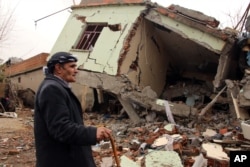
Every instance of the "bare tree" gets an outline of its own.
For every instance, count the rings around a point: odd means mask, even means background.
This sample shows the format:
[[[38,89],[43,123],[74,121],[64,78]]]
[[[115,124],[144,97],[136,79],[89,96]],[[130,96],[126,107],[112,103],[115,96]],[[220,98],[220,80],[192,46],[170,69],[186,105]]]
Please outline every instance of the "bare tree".
[[[236,14],[227,13],[226,16],[227,14],[228,18],[230,18],[231,25],[234,29],[240,31],[241,33],[244,29],[245,23],[246,25],[247,18],[249,14],[250,6],[250,2],[247,6],[243,6],[235,12]],[[241,12],[244,11],[244,13]]]
[[[249,23],[247,23],[247,20],[249,13],[250,8],[250,4],[249,2],[248,6],[247,6],[245,11],[243,15],[236,26],[235,25],[235,29],[240,29],[238,30],[243,31],[243,27],[247,26],[246,25],[246,22],[248,25]]]
[[[1,48],[2,44],[7,38],[10,33],[13,29],[14,25],[14,16],[15,8],[17,7],[12,8],[7,6],[7,4],[2,0],[0,0],[0,46]]]

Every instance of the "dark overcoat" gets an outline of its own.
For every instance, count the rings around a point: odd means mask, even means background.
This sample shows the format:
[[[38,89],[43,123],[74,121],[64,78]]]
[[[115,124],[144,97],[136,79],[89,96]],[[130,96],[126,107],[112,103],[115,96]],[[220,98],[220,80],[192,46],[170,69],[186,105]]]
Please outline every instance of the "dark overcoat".
[[[96,134],[96,127],[84,126],[82,112],[81,104],[68,85],[62,80],[50,74],[45,77],[36,94],[34,120],[34,129],[36,153],[36,166],[39,167],[96,167],[92,154],[91,145],[95,145],[97,143]]]

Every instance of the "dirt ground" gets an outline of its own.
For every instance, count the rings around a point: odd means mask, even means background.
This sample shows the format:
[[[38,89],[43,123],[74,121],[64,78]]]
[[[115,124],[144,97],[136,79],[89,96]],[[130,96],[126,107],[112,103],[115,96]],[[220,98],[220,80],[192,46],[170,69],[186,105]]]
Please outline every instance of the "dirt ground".
[[[29,109],[26,109],[17,111],[16,112],[18,116],[17,118],[8,118],[0,117],[0,132],[1,130],[0,137],[0,167],[34,167],[35,165],[35,150],[34,145],[33,124],[32,111]]]
[[[7,118],[0,116],[0,167],[35,167],[36,158],[35,157],[35,146],[34,142],[33,123],[33,112],[29,109],[25,109],[21,110],[17,110],[15,113],[17,114],[17,118]],[[102,153],[98,153],[94,155],[97,166],[100,166],[100,161]],[[109,154],[109,156],[112,156],[112,152],[110,150],[109,152],[105,152],[105,154]],[[89,120],[84,120],[87,121]]]
[[[29,109],[24,109],[22,110],[17,110],[16,113],[18,115],[17,118],[4,118],[0,116],[0,167],[35,167],[36,158],[35,157],[34,135],[33,132],[33,112]],[[155,139],[156,135],[154,131],[156,127],[166,124],[159,122],[156,124],[148,124],[141,127],[136,127],[124,126],[129,124],[130,126],[129,119],[122,119],[124,120],[115,119],[115,115],[111,116],[110,119],[101,119],[106,118],[99,114],[92,114],[86,115],[89,117],[85,118],[85,124],[98,125],[102,124],[107,125],[119,125],[116,130],[111,127],[107,127],[113,130],[115,134],[122,133],[120,138],[116,136],[116,142],[117,146],[121,146],[125,148],[129,148],[131,150],[137,150],[135,145],[131,145],[131,141],[134,141],[135,138],[150,143],[150,140]],[[202,123],[206,128],[215,129],[226,129],[221,127],[225,127],[224,121],[229,119],[229,114],[223,114],[219,116],[209,116],[207,122]],[[103,161],[102,161],[104,157],[113,157],[113,153],[111,147],[107,148],[101,149],[101,151],[93,151],[94,158],[98,167],[103,166]],[[137,151],[128,152],[120,151],[119,154],[120,156],[124,154],[129,155],[136,157],[138,153]],[[231,120],[232,123],[227,127],[228,131],[234,130],[235,128],[240,126],[238,124],[234,124],[235,121]],[[122,130],[126,130],[128,132],[124,138],[122,134],[126,132]],[[113,161],[113,167],[116,162]],[[185,127],[182,131],[185,132]],[[159,135],[162,133],[159,131]]]

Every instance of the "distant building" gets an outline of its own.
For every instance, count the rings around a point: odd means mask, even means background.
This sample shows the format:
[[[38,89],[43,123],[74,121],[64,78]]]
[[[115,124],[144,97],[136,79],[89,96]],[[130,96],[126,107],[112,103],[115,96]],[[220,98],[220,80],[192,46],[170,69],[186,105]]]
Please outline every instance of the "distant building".
[[[9,63],[9,64],[6,69],[5,67],[4,73],[7,78],[11,80],[11,83],[16,85],[21,88],[24,89],[28,88],[33,90],[35,92],[38,87],[38,86],[44,77],[43,68],[46,64],[46,60],[49,54],[47,53],[41,53],[39,54],[34,56],[28,59],[24,60],[16,58],[11,58],[5,63]]]

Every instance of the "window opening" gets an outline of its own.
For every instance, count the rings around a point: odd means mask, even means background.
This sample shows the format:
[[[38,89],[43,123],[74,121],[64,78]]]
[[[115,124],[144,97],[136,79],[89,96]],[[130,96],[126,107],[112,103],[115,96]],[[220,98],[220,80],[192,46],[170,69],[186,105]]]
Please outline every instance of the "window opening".
[[[95,44],[100,34],[103,29],[103,27],[106,25],[95,24],[97,25],[88,25],[86,29],[83,33],[77,45],[76,44],[76,49],[86,50],[90,50]]]

